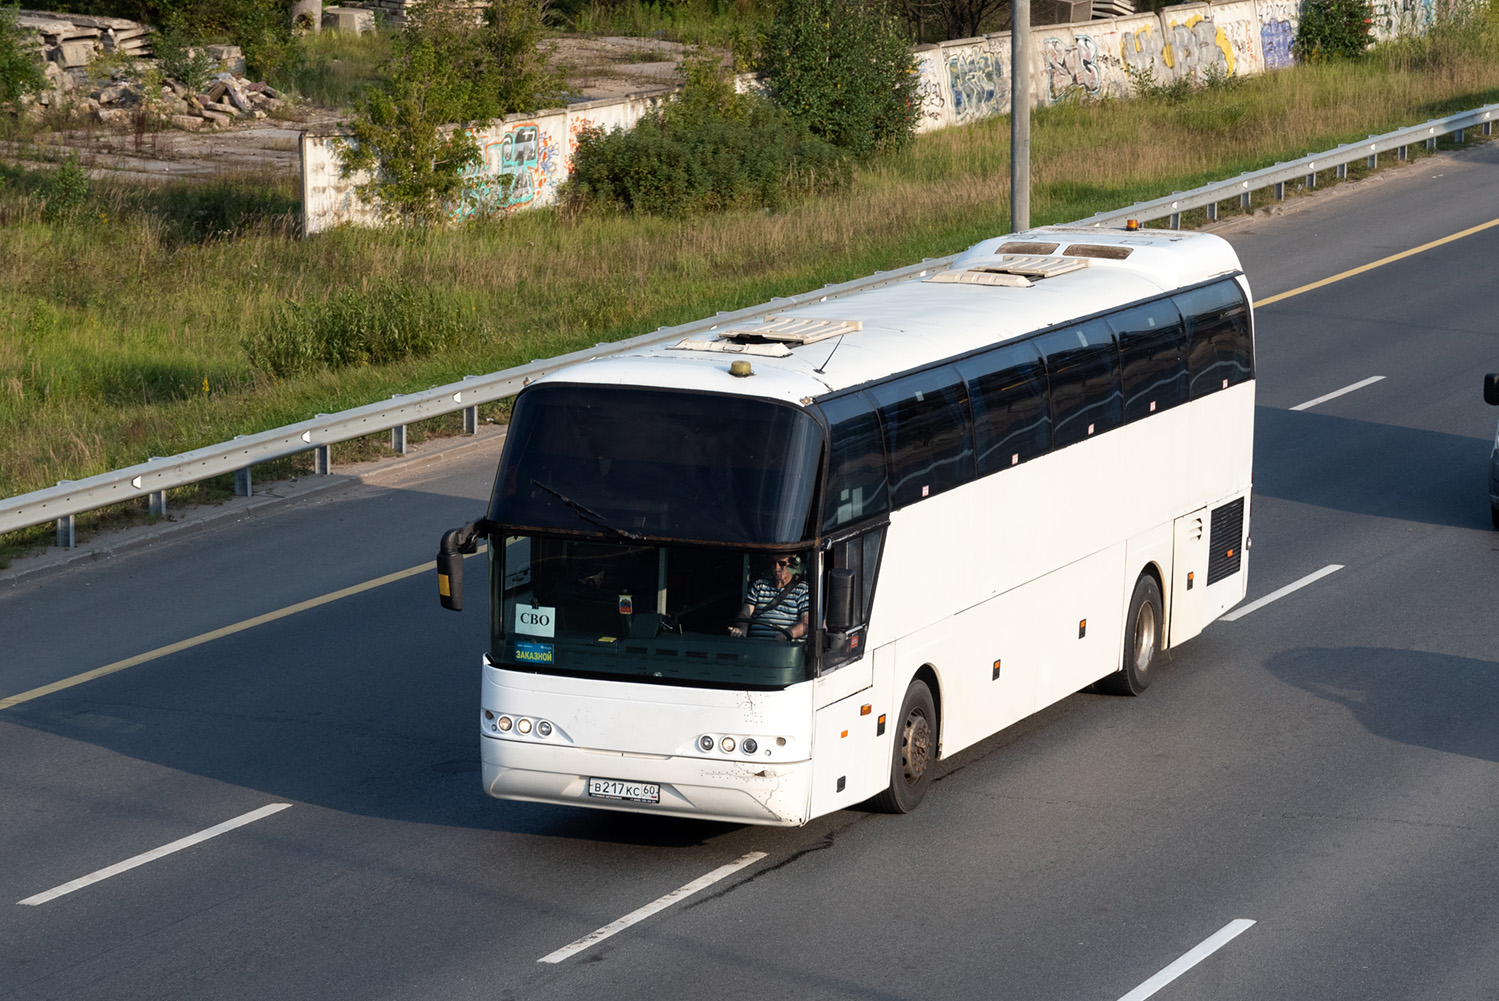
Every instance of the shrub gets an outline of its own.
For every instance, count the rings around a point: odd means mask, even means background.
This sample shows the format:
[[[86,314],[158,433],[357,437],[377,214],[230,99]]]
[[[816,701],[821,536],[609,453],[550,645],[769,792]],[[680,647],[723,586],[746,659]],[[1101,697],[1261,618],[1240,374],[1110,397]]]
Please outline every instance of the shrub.
[[[1368,0],[1305,0],[1294,46],[1297,58],[1308,63],[1331,59],[1355,59],[1363,56],[1372,42],[1372,8]]]
[[[81,207],[89,196],[90,184],[87,170],[81,166],[77,154],[73,153],[66,158],[44,187],[44,215],[50,221],[73,216]]]
[[[571,177],[562,196],[571,207],[585,209],[615,209],[670,216],[741,208],[778,208],[797,195],[830,190],[846,183],[850,175],[847,157],[760,95],[736,94],[718,64],[700,60],[685,64],[686,85],[679,95],[656,112],[641,118],[629,131],[590,129],[580,135]]]
[[[452,345],[469,328],[461,313],[434,290],[399,285],[377,288],[369,292],[344,289],[325,299],[304,304],[287,303],[276,309],[268,322],[242,343],[252,366],[274,377],[287,378],[322,369],[338,369],[356,365],[380,365],[428,355]]]
[[[13,101],[24,95],[45,89],[46,81],[42,64],[38,56],[26,49],[25,37],[17,25],[17,7],[0,6],[0,103]]]
[[[919,81],[907,36],[879,0],[781,0],[760,59],[773,100],[816,135],[862,159],[881,149],[900,147],[909,142],[921,109],[915,92]]]

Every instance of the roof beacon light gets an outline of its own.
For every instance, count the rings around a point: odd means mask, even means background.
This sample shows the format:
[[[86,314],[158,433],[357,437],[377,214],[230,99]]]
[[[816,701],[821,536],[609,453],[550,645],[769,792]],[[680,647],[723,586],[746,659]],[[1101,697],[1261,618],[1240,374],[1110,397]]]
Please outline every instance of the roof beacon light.
[[[731,361],[729,371],[732,376],[742,378],[753,375],[751,363],[743,359]]]
[[[1125,230],[1131,232],[1138,231],[1140,227],[1139,221],[1135,219],[1130,219],[1126,221]]]

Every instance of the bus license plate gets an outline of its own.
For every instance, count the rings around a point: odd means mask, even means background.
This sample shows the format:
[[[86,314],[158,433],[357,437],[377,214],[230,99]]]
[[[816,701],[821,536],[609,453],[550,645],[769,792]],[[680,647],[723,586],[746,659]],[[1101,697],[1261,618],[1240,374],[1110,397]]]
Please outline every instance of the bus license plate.
[[[660,788],[659,784],[626,781],[596,778],[589,778],[587,784],[587,792],[591,797],[652,803],[660,803]]]

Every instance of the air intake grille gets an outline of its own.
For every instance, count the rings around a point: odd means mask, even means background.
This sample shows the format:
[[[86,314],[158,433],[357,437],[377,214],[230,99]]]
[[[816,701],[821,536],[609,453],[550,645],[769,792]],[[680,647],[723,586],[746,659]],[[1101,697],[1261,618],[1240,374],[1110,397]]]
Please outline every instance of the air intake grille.
[[[1210,547],[1207,581],[1209,585],[1237,573],[1241,567],[1244,511],[1244,498],[1239,499],[1214,509],[1211,514]]]

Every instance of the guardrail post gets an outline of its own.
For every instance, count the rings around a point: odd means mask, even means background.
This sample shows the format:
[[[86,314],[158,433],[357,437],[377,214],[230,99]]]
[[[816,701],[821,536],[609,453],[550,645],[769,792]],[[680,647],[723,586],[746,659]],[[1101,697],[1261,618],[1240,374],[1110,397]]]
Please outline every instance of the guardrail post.
[[[329,475],[331,464],[331,445],[321,445],[313,448],[314,458],[314,475]]]
[[[153,491],[148,494],[148,514],[153,517],[165,517],[166,513],[166,491],[164,490]]]
[[[1455,133],[1455,141],[1460,144],[1464,143],[1465,129],[1460,128]]]
[[[1180,230],[1181,217],[1181,213],[1175,212],[1169,216],[1169,225],[1172,230]]]
[[[1409,145],[1402,145],[1398,148],[1397,155],[1397,159],[1401,161],[1409,161]]]
[[[1372,154],[1367,157],[1367,167],[1372,170],[1377,168],[1377,152],[1376,154]]]
[[[76,542],[74,516],[70,514],[60,517],[57,521],[56,541],[58,547],[68,549],[75,548]]]
[[[473,435],[477,433],[478,409],[477,404],[463,409],[463,421],[464,433],[468,435]]]
[[[1285,182],[1277,182],[1274,186],[1274,198],[1278,201],[1284,200],[1285,196]]]
[[[1316,185],[1316,179],[1317,175],[1315,169],[1306,175],[1305,186],[1308,190],[1315,189]]]
[[[1247,211],[1251,208],[1251,191],[1244,191],[1240,196],[1240,209]]]
[[[1336,177],[1340,180],[1346,180],[1347,176],[1347,163],[1339,163],[1336,168]]]
[[[1214,202],[1206,205],[1208,221],[1217,221],[1218,217],[1218,203]]]
[[[1426,149],[1431,152],[1435,151],[1437,147],[1437,139],[1435,136],[1427,137],[1426,144]]]
[[[1482,125],[1482,130],[1481,134],[1485,136],[1492,136],[1492,121],[1485,121]]]
[[[399,425],[391,429],[391,446],[392,450],[399,454],[405,454],[407,450],[407,444],[406,425]]]
[[[250,467],[245,467],[235,471],[234,492],[235,496],[252,497],[252,476]]]

